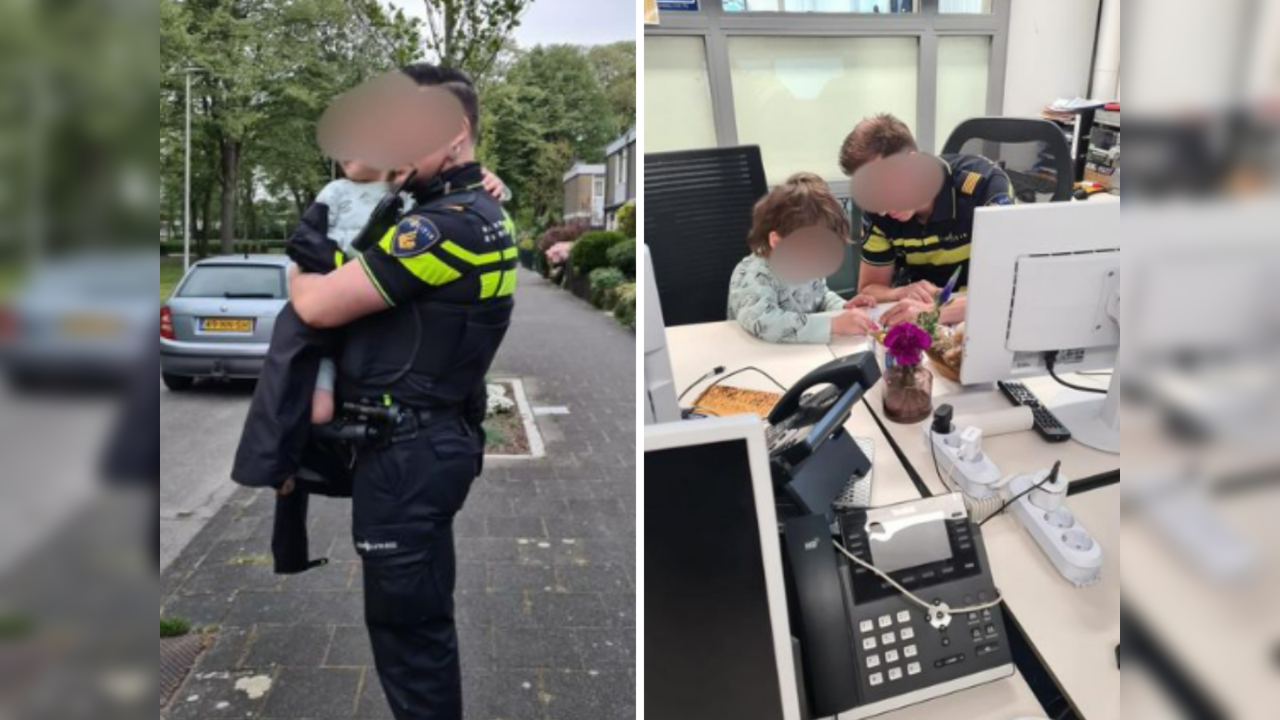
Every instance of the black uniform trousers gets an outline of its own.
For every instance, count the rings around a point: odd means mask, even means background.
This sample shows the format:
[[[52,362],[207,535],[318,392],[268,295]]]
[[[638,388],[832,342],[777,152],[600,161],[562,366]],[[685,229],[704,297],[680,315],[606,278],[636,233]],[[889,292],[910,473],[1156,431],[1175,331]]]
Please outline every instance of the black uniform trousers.
[[[407,437],[398,437],[383,449],[361,449],[355,470],[353,531],[356,548],[363,561],[366,620],[378,674],[396,720],[462,720],[462,687],[454,609],[456,570],[453,523],[481,469],[483,448],[481,432],[458,412],[432,415]]]

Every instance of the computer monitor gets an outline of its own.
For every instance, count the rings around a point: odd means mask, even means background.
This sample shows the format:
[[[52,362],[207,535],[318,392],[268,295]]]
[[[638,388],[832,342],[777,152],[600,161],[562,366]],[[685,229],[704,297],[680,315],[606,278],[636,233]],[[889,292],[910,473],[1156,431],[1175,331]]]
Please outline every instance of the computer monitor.
[[[800,720],[801,714],[772,484],[762,425],[756,416],[747,415],[646,426],[644,442],[646,707],[650,716],[670,720],[704,720],[709,717],[739,720]]]
[[[1057,374],[1116,368],[1120,347],[1121,203],[1093,201],[982,208],[975,213],[969,275],[966,324],[961,381],[967,385],[1046,374],[1048,358],[1056,358],[1054,368]],[[1048,406],[1079,442],[1106,452],[1119,453],[1119,371],[1113,373],[1106,396],[1064,389]]]
[[[645,420],[646,425],[680,420],[680,414],[674,380],[666,345],[666,331],[649,249],[646,245],[643,250],[644,260],[644,280],[645,286],[643,299],[644,319],[643,331],[644,352]]]

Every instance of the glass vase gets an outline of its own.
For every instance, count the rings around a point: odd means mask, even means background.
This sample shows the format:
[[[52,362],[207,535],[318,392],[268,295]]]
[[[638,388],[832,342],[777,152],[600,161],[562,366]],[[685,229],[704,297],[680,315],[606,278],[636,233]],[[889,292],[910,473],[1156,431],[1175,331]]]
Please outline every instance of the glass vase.
[[[902,424],[914,424],[928,418],[933,413],[932,391],[933,375],[929,370],[921,365],[895,365],[885,371],[884,378],[883,407],[886,417],[891,421]]]

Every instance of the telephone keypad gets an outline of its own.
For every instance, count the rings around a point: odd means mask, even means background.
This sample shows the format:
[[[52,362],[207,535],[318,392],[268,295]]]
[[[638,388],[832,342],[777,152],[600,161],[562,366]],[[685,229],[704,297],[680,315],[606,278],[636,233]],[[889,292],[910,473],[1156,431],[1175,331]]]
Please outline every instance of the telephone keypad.
[[[908,675],[913,676],[920,674],[921,670],[920,663],[916,662],[908,664],[907,669]]]
[[[871,620],[864,620],[860,622],[859,627],[860,632],[864,634],[872,632],[875,630],[875,622]]]
[[[893,623],[893,618],[889,615],[885,615],[878,618],[878,624],[881,629],[885,629],[891,627]]]
[[[904,648],[903,653],[904,657],[908,658],[912,658],[917,656],[918,652],[916,645],[909,645]]]
[[[896,681],[901,679],[903,675],[901,668],[891,668],[888,672],[888,676],[890,681]]]
[[[910,627],[902,629],[899,634],[900,639],[903,641],[912,640],[915,636],[914,629]]]
[[[877,647],[877,643],[876,639],[873,635],[872,637],[863,638],[863,649],[867,651],[875,650]]]
[[[867,661],[866,661],[868,669],[873,669],[880,666],[881,662],[879,656],[874,654],[867,657]]]
[[[895,636],[893,632],[889,632],[883,634],[880,639],[882,645],[889,645],[895,643]]]
[[[893,663],[899,661],[899,655],[898,651],[894,650],[890,650],[885,653],[884,658],[886,663]]]
[[[899,624],[908,624],[911,619],[911,614],[909,610],[904,610],[897,613],[896,619]],[[904,632],[910,631],[910,627],[903,631]]]
[[[869,676],[869,684],[874,687],[876,687],[884,683],[883,677],[882,673],[877,672],[873,673]]]

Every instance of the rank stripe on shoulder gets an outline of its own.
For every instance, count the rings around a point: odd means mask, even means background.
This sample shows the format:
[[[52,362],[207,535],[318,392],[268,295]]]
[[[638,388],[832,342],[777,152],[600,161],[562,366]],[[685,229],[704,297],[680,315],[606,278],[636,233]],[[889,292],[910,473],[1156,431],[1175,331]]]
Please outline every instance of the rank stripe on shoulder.
[[[961,193],[968,195],[974,194],[978,184],[982,178],[980,174],[972,172],[968,172],[961,188]]]

